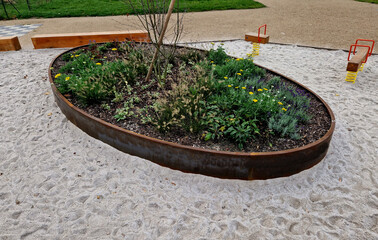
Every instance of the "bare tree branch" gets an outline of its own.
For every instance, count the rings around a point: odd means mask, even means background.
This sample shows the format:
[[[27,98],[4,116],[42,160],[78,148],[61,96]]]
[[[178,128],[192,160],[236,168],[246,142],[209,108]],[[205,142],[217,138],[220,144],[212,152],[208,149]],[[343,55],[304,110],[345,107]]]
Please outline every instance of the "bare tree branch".
[[[175,52],[177,43],[181,37],[183,30],[183,14],[180,14],[178,10],[179,6],[179,0],[126,0],[131,7],[134,13],[137,13],[137,16],[143,27],[147,31],[155,50],[149,71],[145,80],[149,80],[154,68],[156,77],[160,78],[161,76],[159,71],[160,67],[155,66],[155,64],[160,64],[165,70],[168,65],[168,61]],[[176,8],[176,17],[175,21],[168,25],[169,19],[172,14],[174,8]],[[168,42],[174,46],[171,48],[161,48],[162,42]],[[167,29],[168,33],[166,35]]]

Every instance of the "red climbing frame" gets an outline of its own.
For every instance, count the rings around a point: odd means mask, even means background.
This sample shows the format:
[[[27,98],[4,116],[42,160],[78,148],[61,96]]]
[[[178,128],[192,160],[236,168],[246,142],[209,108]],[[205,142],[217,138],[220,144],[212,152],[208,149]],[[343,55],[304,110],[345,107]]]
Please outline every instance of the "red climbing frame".
[[[265,24],[261,26],[258,28],[258,43],[260,43],[261,42],[260,37],[260,31],[262,27],[265,27],[264,34],[265,35],[266,35],[267,27],[267,25]]]
[[[368,49],[368,55],[367,53],[365,60],[361,63],[366,63],[369,56],[370,56],[371,48],[371,47],[367,45],[363,45],[353,44],[350,46],[350,48],[348,56],[348,61],[350,61],[350,56],[352,52],[352,49],[354,46],[353,55],[355,55],[356,49],[358,47],[367,47]],[[374,44],[373,45],[374,47]]]
[[[374,48],[375,42],[374,40],[364,39],[357,39],[355,43],[355,45],[358,45],[359,40],[360,41],[366,42],[370,42],[372,43],[369,53],[368,51],[370,57],[372,53]],[[354,52],[355,52],[356,48],[355,46]]]

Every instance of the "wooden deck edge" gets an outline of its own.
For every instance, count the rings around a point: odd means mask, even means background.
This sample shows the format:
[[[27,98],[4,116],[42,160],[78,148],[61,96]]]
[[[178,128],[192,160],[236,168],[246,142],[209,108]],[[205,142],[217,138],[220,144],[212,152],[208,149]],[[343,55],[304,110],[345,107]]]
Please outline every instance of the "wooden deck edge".
[[[0,51],[16,51],[21,49],[21,46],[19,40],[17,36],[11,36],[7,37],[0,37]]]
[[[50,48],[56,48],[75,47],[88,44],[92,42],[96,42],[99,43],[103,42],[122,41],[129,40],[127,41],[146,42],[150,42],[147,31],[136,30],[134,31],[121,31],[103,32],[81,33],[50,34],[43,34],[35,35],[31,38],[35,49]]]

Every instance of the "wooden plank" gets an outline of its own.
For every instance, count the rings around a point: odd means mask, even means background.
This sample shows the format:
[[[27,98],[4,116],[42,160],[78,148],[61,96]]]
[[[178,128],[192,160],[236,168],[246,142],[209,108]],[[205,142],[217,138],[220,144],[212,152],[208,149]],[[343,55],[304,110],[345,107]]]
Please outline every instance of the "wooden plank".
[[[147,31],[137,30],[133,31],[121,31],[103,32],[81,33],[50,34],[43,34],[35,35],[31,38],[35,49],[48,48],[54,48],[75,47],[87,44],[94,41],[98,43],[104,42],[121,41],[129,40],[139,42],[150,42]]]
[[[259,42],[258,39],[258,33],[247,33],[245,36],[245,41],[256,42],[256,43]],[[269,42],[269,35],[260,34],[260,43],[264,44]]]
[[[359,48],[356,54],[352,56],[352,57],[348,63],[347,67],[347,71],[356,72],[358,71],[363,61],[365,61],[366,58],[368,53],[368,48]]]
[[[16,36],[12,36],[8,37],[0,37],[0,51],[16,51],[21,49],[21,48],[18,37]]]

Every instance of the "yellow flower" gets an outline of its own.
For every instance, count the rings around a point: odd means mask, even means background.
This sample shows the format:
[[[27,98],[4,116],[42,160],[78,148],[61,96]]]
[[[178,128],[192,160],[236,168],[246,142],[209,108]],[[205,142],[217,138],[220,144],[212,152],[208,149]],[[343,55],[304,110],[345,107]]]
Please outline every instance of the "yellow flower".
[[[96,65],[101,65],[101,63],[96,63]]]
[[[71,55],[71,59],[72,58],[75,56]]]
[[[231,121],[234,121],[234,119],[232,118],[228,119]]]
[[[241,76],[242,74],[241,73],[237,73],[237,75]]]
[[[242,68],[241,70],[240,68],[240,72],[243,72]]]
[[[266,88],[262,88],[267,91],[269,89]]]
[[[264,91],[262,89],[258,89],[259,92]]]
[[[242,87],[242,89],[246,89],[246,87]]]
[[[240,87],[238,86],[234,88],[238,89]]]
[[[117,48],[113,48],[110,50],[114,51],[117,51]]]
[[[93,58],[92,56],[91,60],[95,59]]]
[[[283,111],[287,111],[287,109],[286,108],[282,108]]]
[[[212,42],[210,43],[213,45],[216,43]]]
[[[223,78],[227,80],[228,78],[229,77],[225,77]]]
[[[232,87],[232,85],[228,85],[228,87]]]
[[[238,58],[237,57],[236,61],[240,61],[242,59]]]
[[[211,63],[214,63],[214,61],[211,61]]]
[[[71,77],[66,77],[65,79],[67,82],[70,78]]]
[[[279,105],[283,105],[283,103],[282,102],[278,102]]]
[[[75,57],[79,57],[81,55],[75,55]]]
[[[59,74],[55,75],[55,78],[57,78],[61,76],[60,72]]]
[[[255,94],[253,92],[249,92],[250,95]]]
[[[253,99],[253,102],[257,102],[258,100],[257,99]]]

